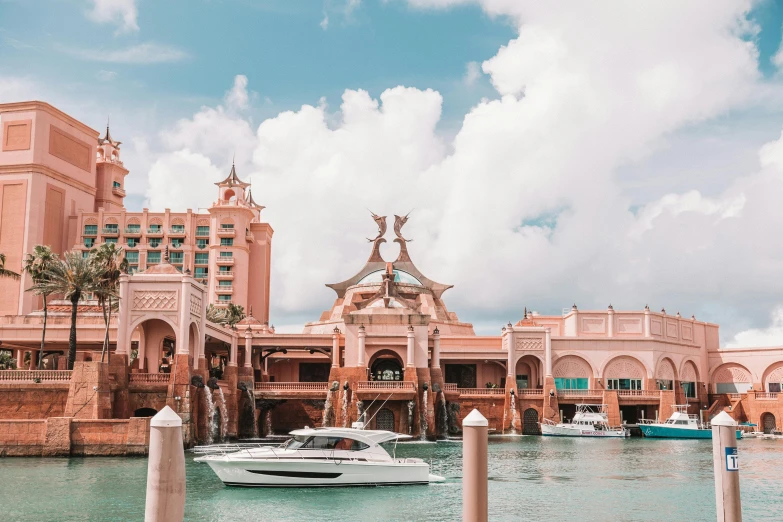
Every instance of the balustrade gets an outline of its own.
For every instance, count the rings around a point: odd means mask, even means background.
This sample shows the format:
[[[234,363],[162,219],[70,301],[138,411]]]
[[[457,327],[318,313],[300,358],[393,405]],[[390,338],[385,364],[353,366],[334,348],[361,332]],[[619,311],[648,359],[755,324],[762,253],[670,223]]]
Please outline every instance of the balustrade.
[[[0,382],[27,382],[39,380],[42,382],[65,382],[70,381],[72,370],[5,370],[0,372]]]
[[[391,390],[400,391],[415,391],[415,386],[413,382],[407,381],[361,381],[357,383],[357,391]]]
[[[133,373],[129,375],[129,383],[169,383],[171,374],[167,373]]]
[[[256,382],[253,388],[257,391],[311,391],[326,392],[328,389],[329,383],[325,382]]]
[[[506,393],[504,388],[459,388],[460,395],[468,395],[491,396],[502,396]]]
[[[777,400],[778,396],[778,393],[772,392],[756,392],[755,397],[759,400]]]

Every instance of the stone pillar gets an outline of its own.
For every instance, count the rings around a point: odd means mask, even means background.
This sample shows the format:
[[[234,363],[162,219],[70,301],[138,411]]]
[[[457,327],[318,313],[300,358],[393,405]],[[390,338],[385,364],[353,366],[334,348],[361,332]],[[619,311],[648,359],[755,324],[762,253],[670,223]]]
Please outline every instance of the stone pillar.
[[[545,377],[552,377],[552,360],[551,337],[551,329],[546,327],[545,332]]]
[[[117,316],[117,323],[116,354],[130,354],[130,336],[132,332],[128,332],[130,317],[129,288],[128,290],[130,276],[127,274],[122,274],[119,279],[119,310]]]
[[[238,364],[238,339],[236,335],[232,336],[230,351],[228,366],[236,367]]]
[[[357,366],[361,368],[365,368],[365,357],[366,337],[366,333],[365,328],[363,325],[358,328],[358,347],[357,362]]]
[[[612,305],[610,304],[607,312],[608,316],[607,323],[607,336],[610,338],[614,337],[614,311]]]
[[[431,369],[440,369],[440,334],[438,328],[436,327],[433,332],[433,347],[431,361]]]
[[[415,345],[414,330],[413,326],[409,326],[407,332],[407,356],[406,367],[415,367]]]
[[[245,332],[245,347],[244,368],[252,368],[252,332],[249,326]]]
[[[332,368],[338,368],[340,360],[340,331],[336,326],[333,331],[332,344]]]
[[[643,330],[645,339],[651,337],[650,318],[650,311],[649,306],[646,305],[644,311],[644,323]]]
[[[515,381],[515,345],[513,333],[513,328],[509,325],[508,327],[503,329],[505,334],[508,352],[507,353],[507,381]]]
[[[16,368],[20,370],[25,369],[23,368],[24,364],[24,357],[25,351],[21,349],[18,349],[17,352]]]
[[[39,350],[32,350],[31,349],[30,354],[29,370],[35,370],[37,367],[37,356],[39,352]]]

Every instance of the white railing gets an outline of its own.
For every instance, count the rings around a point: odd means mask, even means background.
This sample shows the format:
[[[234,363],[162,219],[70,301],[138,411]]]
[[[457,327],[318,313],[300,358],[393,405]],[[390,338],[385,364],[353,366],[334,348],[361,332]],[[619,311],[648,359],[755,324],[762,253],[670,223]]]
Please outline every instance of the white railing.
[[[518,389],[517,391],[517,395],[522,396],[539,396],[543,395],[543,389]]]
[[[5,370],[0,372],[0,382],[22,381],[23,382],[39,380],[42,382],[65,382],[70,381],[72,370]]]
[[[396,391],[415,391],[415,386],[413,382],[407,381],[359,381],[357,384],[357,391],[393,390]]]
[[[555,392],[558,396],[567,397],[602,397],[604,390],[600,389],[559,389]]]
[[[168,384],[170,381],[170,373],[133,373],[129,375],[129,383],[164,383]]]
[[[742,394],[740,393],[732,393],[728,394],[730,399],[738,399],[736,400],[742,399]]]
[[[256,382],[254,388],[257,391],[312,391],[325,392],[328,390],[329,382]]]
[[[763,400],[777,400],[778,396],[778,393],[772,392],[756,392],[755,397],[756,395],[756,399]]]
[[[617,390],[618,396],[623,397],[653,397],[660,398],[660,390]]]
[[[444,390],[449,391],[455,391],[458,389],[456,383],[445,383],[444,386]]]
[[[460,395],[468,395],[491,396],[502,396],[506,393],[504,388],[459,388]]]

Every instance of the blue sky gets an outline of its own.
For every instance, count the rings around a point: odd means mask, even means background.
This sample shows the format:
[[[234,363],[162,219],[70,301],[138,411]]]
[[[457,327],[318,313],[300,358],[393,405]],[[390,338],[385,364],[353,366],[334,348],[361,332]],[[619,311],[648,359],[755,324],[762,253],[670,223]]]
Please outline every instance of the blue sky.
[[[783,338],[783,249],[769,243],[767,231],[783,221],[783,210],[773,196],[783,197],[783,158],[779,176],[774,172],[783,123],[783,1],[603,2],[531,2],[519,0],[0,0],[0,102],[42,98],[99,130],[110,113],[113,136],[124,143],[129,209],[200,208],[211,202],[210,182],[224,176],[235,153],[240,174],[254,183],[253,192],[276,231],[272,293],[274,322],[295,331],[330,305],[334,296],[321,285],[348,277],[367,255],[364,237],[373,232],[364,208],[391,215],[417,208],[408,226],[417,239],[410,252],[427,276],[456,286],[446,296],[449,307],[484,333],[492,333],[527,307],[554,314],[576,301],[583,307],[642,308],[645,304],[719,322],[726,343],[745,331],[744,343]]]

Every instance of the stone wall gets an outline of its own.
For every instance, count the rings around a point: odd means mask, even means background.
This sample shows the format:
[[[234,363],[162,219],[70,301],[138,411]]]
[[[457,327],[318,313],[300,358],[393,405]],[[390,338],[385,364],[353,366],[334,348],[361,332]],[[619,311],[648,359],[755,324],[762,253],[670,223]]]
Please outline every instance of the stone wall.
[[[322,426],[323,416],[324,400],[306,400],[290,400],[276,406],[272,409],[272,423],[276,434],[284,434],[295,429],[300,429],[305,426],[318,427]]]
[[[45,419],[49,417],[56,417],[63,416],[69,392],[69,383],[48,383],[0,384],[0,419],[6,420],[15,419]]]

